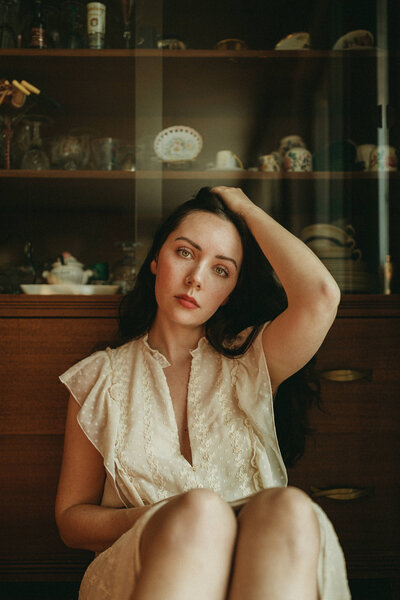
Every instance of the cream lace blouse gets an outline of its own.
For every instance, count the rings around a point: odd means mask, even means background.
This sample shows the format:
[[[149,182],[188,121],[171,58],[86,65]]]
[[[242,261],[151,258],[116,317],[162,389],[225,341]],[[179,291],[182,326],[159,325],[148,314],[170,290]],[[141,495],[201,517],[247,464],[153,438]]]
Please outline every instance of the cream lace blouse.
[[[176,420],[164,370],[170,364],[163,355],[149,346],[147,336],[130,342],[121,347],[98,352],[79,362],[60,377],[81,407],[78,417],[81,428],[103,457],[108,476],[102,503],[108,505],[143,506],[186,491],[192,488],[205,487],[212,489],[227,500],[234,500],[267,487],[286,485],[287,479],[275,432],[272,393],[260,335],[243,357],[232,359],[220,355],[203,337],[193,352],[187,399],[188,427],[192,453],[192,466],[181,454]]]

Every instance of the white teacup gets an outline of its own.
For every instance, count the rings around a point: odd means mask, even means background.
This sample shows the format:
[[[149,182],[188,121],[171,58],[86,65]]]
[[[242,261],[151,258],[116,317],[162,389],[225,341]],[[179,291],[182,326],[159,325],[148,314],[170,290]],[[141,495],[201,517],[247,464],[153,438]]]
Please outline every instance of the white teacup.
[[[305,148],[299,147],[294,147],[287,151],[284,157],[283,165],[285,171],[290,172],[308,172],[312,171],[312,155],[310,151]]]
[[[306,144],[300,135],[289,135],[284,137],[280,140],[279,151],[282,157],[286,154],[286,152],[295,147],[306,148]]]
[[[281,170],[279,156],[279,154],[275,152],[266,155],[262,155],[258,157],[258,170],[265,172],[277,172]]]
[[[216,157],[215,168],[218,169],[235,170],[239,168],[243,170],[243,164],[239,157],[230,150],[222,150],[217,152]]]
[[[381,145],[375,147],[372,151],[370,155],[370,159],[369,168],[372,171],[396,171],[398,168],[398,157],[396,149],[392,146],[388,145]]]
[[[372,144],[362,144],[357,147],[356,158],[356,162],[359,163],[363,170],[365,171],[369,170],[370,161],[370,157],[372,152],[376,146]]]

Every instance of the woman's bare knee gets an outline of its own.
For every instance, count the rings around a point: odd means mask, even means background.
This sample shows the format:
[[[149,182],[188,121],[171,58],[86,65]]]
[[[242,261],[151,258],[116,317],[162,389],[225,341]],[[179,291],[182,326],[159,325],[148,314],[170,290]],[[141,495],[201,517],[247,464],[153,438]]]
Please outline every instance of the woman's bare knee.
[[[260,535],[268,535],[272,532],[289,545],[292,551],[297,555],[305,557],[310,555],[315,556],[319,549],[319,525],[310,498],[300,489],[294,487],[265,489],[255,496],[242,510],[239,515],[240,531],[247,529]]]
[[[201,551],[213,544],[229,547],[233,546],[237,526],[233,511],[225,501],[211,490],[205,489],[194,489],[172,500],[156,512],[146,526],[142,536],[142,552],[146,553],[147,549],[156,543],[162,545],[165,550],[169,548],[175,551],[185,551],[189,546],[193,552],[197,548]]]

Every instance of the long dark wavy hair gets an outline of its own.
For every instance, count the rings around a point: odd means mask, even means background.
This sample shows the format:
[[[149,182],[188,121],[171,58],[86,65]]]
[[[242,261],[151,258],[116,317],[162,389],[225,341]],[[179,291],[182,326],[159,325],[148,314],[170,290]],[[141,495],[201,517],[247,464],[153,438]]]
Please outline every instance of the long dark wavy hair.
[[[155,296],[155,277],[150,268],[150,264],[158,255],[161,248],[168,237],[179,225],[187,215],[197,211],[209,212],[233,223],[241,238],[243,249],[243,260],[236,286],[227,303],[219,308],[216,312],[205,324],[205,335],[210,344],[220,353],[231,358],[239,356],[245,352],[254,340],[262,325],[278,316],[287,306],[286,295],[269,262],[264,255],[243,218],[229,209],[218,195],[203,187],[192,199],[178,206],[161,225],[156,232],[152,245],[138,274],[134,289],[125,296],[121,302],[119,320],[120,334],[123,342],[139,338],[149,331],[155,319],[157,308]],[[311,362],[280,385],[275,397],[275,419],[278,438],[283,457],[287,466],[292,466],[304,453],[306,436],[310,431],[307,417],[309,409],[313,403],[319,401],[319,389]],[[245,328],[250,328],[250,332],[239,346],[232,346],[232,342]]]

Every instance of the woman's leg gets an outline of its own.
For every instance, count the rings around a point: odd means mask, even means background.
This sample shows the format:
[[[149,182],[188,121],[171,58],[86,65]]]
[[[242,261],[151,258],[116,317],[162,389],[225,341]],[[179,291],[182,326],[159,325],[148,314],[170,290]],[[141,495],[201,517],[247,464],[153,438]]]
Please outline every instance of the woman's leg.
[[[229,600],[263,600],[267,598],[271,600],[317,600],[317,574],[319,550],[319,526],[310,500],[301,490],[290,488],[273,488],[260,492],[240,511],[238,518],[238,535]]]
[[[227,503],[211,490],[197,489],[190,491],[176,499],[172,500],[156,512],[144,529],[141,542],[141,561],[142,567],[134,593],[135,600],[224,600],[226,596],[237,529],[237,523],[233,512]]]

